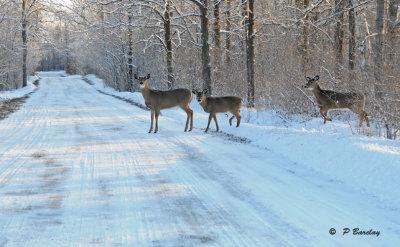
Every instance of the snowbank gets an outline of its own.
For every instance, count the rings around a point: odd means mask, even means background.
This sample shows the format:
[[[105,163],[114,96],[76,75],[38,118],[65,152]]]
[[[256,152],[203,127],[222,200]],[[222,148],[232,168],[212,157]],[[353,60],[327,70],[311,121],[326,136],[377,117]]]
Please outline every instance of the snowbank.
[[[290,159],[296,165],[306,167],[324,175],[335,181],[339,181],[353,188],[360,193],[366,193],[374,196],[386,204],[396,208],[400,205],[400,145],[399,141],[393,141],[378,137],[368,137],[353,133],[348,124],[338,121],[330,122],[324,125],[322,118],[316,118],[304,123],[295,122],[291,123],[284,122],[273,112],[258,112],[242,108],[242,122],[239,128],[229,126],[228,120],[230,116],[223,114],[217,114],[220,129],[224,132],[249,141],[251,145],[256,145],[280,154]],[[92,75],[84,77],[93,82],[96,89],[109,94],[118,96],[144,105],[144,101],[140,93],[119,92],[104,86],[101,80]],[[191,104],[194,113],[194,127],[203,129],[207,126],[208,116],[194,98]],[[187,115],[180,109],[162,110],[163,117],[176,119],[184,123]],[[209,134],[215,134],[215,124],[212,122]]]
[[[21,98],[35,90],[37,88],[33,83],[40,78],[36,76],[28,76],[27,85],[26,87],[20,88],[16,90],[8,91],[0,91],[0,101],[4,101],[9,100],[16,98]]]

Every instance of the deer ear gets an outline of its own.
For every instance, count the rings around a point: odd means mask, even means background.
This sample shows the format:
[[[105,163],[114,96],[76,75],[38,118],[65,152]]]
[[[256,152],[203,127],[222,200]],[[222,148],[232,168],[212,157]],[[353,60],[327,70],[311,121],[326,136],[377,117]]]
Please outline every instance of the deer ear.
[[[196,92],[193,88],[192,93],[195,94],[196,94]]]
[[[146,78],[149,79],[150,78],[150,74],[148,74]]]
[[[315,81],[319,80],[319,75],[316,75],[314,79]]]
[[[137,74],[134,74],[134,77],[137,81],[138,77]]]
[[[204,89],[203,92],[205,94],[207,94],[208,90],[206,89]]]

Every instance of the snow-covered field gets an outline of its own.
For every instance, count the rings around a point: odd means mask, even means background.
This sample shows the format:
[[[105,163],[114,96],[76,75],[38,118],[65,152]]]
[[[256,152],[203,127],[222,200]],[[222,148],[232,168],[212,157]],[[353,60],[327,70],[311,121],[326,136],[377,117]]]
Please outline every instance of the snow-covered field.
[[[98,90],[143,104],[140,93],[120,93],[104,87],[92,76],[87,77],[96,85],[85,84],[81,76],[61,77],[61,73],[41,73],[40,87],[19,110],[0,122],[0,246],[280,246],[398,246],[400,242],[400,142],[350,134],[347,125],[337,121],[324,125],[320,119],[284,127],[273,113],[254,113],[244,109],[242,125],[238,128],[228,126],[228,118],[223,114],[217,115],[223,133],[216,133],[214,123],[209,133],[204,133],[208,117],[194,99],[191,106],[194,110],[194,128],[192,132],[183,132],[186,115],[181,109],[163,110],[159,122],[159,134],[148,134],[151,113],[116,98],[98,92]],[[352,235],[354,229],[379,231],[379,235]],[[336,229],[335,236],[328,233],[332,227]],[[343,235],[343,228],[349,228],[350,233]]]

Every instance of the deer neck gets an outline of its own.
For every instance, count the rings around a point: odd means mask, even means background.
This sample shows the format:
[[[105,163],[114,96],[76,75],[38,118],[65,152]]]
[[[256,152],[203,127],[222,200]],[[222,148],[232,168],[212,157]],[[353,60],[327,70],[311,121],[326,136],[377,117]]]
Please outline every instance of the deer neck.
[[[205,111],[207,110],[207,97],[204,95],[203,95],[201,100],[200,103],[200,104]]]
[[[316,83],[316,84],[312,91],[313,91],[313,92],[315,96],[319,95],[323,93],[318,83]]]
[[[147,101],[148,101],[150,93],[150,90],[148,86],[147,81],[144,82],[144,87],[142,88],[140,88],[142,94],[146,102]]]

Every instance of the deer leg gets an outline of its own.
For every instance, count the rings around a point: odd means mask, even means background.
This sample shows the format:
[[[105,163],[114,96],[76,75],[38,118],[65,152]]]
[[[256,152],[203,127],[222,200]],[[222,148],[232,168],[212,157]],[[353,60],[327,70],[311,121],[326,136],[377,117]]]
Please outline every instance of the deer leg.
[[[212,119],[213,115],[213,113],[210,113],[207,126],[205,131],[206,133],[209,129],[210,123]]]
[[[233,111],[230,111],[233,115],[229,120],[230,125],[232,126],[232,121],[235,116],[237,120],[237,126],[235,127],[239,127],[241,119],[240,110],[236,111],[237,110]]]
[[[154,133],[157,133],[158,129],[158,118],[160,113],[160,109],[155,109],[155,118],[156,122],[155,125],[155,129]]]
[[[364,117],[366,121],[367,125],[367,127],[370,127],[370,123],[369,120],[368,115],[364,110],[365,114]]]
[[[186,132],[188,128],[189,120],[190,118],[190,114],[186,108],[185,111],[187,115],[187,121],[186,122],[184,131]]]
[[[232,116],[229,120],[230,126],[232,126],[232,121],[235,116]]]
[[[190,109],[189,105],[185,105],[187,106],[181,106],[181,108],[185,111],[187,115],[187,119],[184,131],[186,132],[188,128],[189,122],[190,119],[190,127],[189,131],[191,131],[193,128],[193,110]]]
[[[153,129],[153,121],[155,113],[153,109],[151,109],[151,124],[150,129],[148,133],[151,133]]]
[[[190,118],[191,120],[191,129],[189,131],[193,130],[192,129],[193,121],[192,117],[193,115],[193,111],[187,106],[184,108],[182,109],[186,112],[187,116],[187,119],[185,127],[185,130],[184,131],[186,132],[188,128]]]
[[[362,110],[361,109],[358,115],[359,117],[359,127],[361,127],[363,123],[364,119],[364,114]]]
[[[236,115],[235,114],[237,121],[237,126],[235,127],[239,127],[241,120],[241,116],[238,111]]]
[[[325,125],[326,121],[332,121],[332,119],[328,118],[327,113],[328,113],[327,109],[323,108],[321,108],[320,111],[321,114],[324,118],[324,123]]]
[[[191,122],[190,123],[190,127],[189,131],[192,131],[193,127],[193,109],[192,111],[189,107],[190,111],[190,116]]]
[[[368,127],[370,127],[369,119],[368,119],[367,115],[368,115],[365,111],[361,109],[359,115],[360,122],[359,125],[361,127],[363,123],[364,119],[365,119],[366,122]]]
[[[216,116],[216,114],[214,114],[213,116],[216,126],[216,127],[217,130],[215,131],[219,132],[219,128]]]

